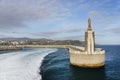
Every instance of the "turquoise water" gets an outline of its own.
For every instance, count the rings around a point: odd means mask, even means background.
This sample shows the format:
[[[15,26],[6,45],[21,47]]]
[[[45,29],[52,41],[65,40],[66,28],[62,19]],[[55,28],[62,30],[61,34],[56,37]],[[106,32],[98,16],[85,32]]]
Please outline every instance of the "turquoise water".
[[[64,49],[59,49],[58,51],[48,55],[44,58],[43,62],[40,68],[41,69],[40,73],[42,76],[42,80],[120,80],[120,46],[118,45],[114,46],[97,46],[100,47],[106,50],[106,63],[104,67],[97,69],[93,69],[81,68],[73,66],[70,65],[69,60],[69,54],[68,50]]]

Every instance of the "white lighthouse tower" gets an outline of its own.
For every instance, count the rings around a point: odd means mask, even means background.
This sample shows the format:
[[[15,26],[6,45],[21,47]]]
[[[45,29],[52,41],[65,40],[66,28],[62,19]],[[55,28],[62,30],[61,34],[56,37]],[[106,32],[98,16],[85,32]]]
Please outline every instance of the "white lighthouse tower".
[[[85,51],[87,51],[87,54],[93,54],[95,50],[95,41],[94,32],[92,31],[91,24],[91,19],[89,17],[88,22],[88,28],[86,33],[85,31]]]

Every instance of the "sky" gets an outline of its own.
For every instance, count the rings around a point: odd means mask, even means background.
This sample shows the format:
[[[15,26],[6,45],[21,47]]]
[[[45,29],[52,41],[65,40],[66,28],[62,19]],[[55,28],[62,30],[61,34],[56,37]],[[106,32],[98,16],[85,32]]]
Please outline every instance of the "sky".
[[[95,39],[97,44],[120,44],[120,36],[119,38],[120,32],[120,0],[0,0],[0,38],[13,37],[18,38],[22,37],[37,38],[43,38],[59,40],[79,40],[84,41],[84,34],[86,30],[87,32],[88,18],[90,17],[91,19],[93,31],[95,32]]]

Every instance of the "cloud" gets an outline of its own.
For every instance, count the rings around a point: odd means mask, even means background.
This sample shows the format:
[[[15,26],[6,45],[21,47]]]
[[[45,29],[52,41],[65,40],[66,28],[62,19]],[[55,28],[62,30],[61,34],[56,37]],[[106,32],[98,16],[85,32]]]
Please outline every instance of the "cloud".
[[[104,37],[105,37],[105,34],[103,33],[98,33],[94,35],[96,36],[94,37],[101,37],[99,38]]]
[[[32,33],[33,36],[37,36],[46,37],[55,37],[55,36],[68,33],[69,34],[73,33],[80,32],[84,29],[81,28],[73,28],[69,29],[64,29],[51,31],[43,32]]]
[[[68,36],[59,38],[59,39],[66,40],[79,40],[84,41],[84,35],[75,35],[71,36]]]
[[[4,38],[13,37],[19,38],[20,37],[27,37],[25,36],[31,37],[27,35],[29,35],[30,34],[26,34],[22,33],[23,34],[12,32],[13,33],[9,32],[0,32],[0,38]]]
[[[120,33],[120,27],[107,27],[109,28],[105,28],[104,31],[108,32],[108,31],[117,35],[119,35]]]
[[[98,11],[97,11],[93,10],[95,11],[91,11],[87,14],[91,17],[95,17],[99,15]]]
[[[77,34],[82,32],[83,29],[79,28],[72,28],[70,29],[65,29],[50,31],[43,32],[29,33],[25,33],[11,32],[0,32],[0,38],[17,37],[16,38],[24,37],[35,38],[44,38],[55,39],[68,40],[68,39],[71,40],[69,39],[74,40],[78,40],[83,39],[84,35],[76,35],[77,32]]]
[[[11,29],[17,28],[21,28],[28,27],[25,23],[25,22],[34,21],[40,21],[40,22],[44,21],[48,21],[57,20],[61,18],[62,17],[70,15],[69,9],[65,8],[61,3],[56,0],[1,0],[0,3],[0,28],[2,29],[6,29],[13,28]]]

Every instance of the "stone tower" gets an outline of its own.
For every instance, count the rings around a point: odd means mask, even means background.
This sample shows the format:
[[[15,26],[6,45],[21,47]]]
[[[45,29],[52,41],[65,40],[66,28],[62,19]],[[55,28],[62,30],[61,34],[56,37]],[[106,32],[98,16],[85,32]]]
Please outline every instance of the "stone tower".
[[[95,41],[94,32],[92,31],[91,24],[91,19],[89,17],[88,22],[88,28],[86,33],[85,31],[85,50],[87,53],[88,54],[93,54],[95,50]]]
[[[70,51],[70,61],[71,65],[79,66],[80,67],[95,68],[101,67],[105,65],[105,50],[104,50],[100,48],[95,48],[95,41],[94,32],[92,30],[90,17],[88,20],[88,28],[86,32],[85,33],[85,48],[83,47],[76,47],[78,48],[74,47],[70,48],[69,53]]]
[[[70,53],[70,61],[71,65],[73,65],[81,67],[96,68],[104,66],[105,62],[105,50],[104,50],[101,48],[95,48],[95,41],[94,32],[92,30],[91,25],[91,21],[89,17],[88,22],[88,28],[86,32],[85,33],[85,49],[84,47],[80,47],[78,46],[77,48],[73,47],[74,48],[71,47],[69,51]]]

